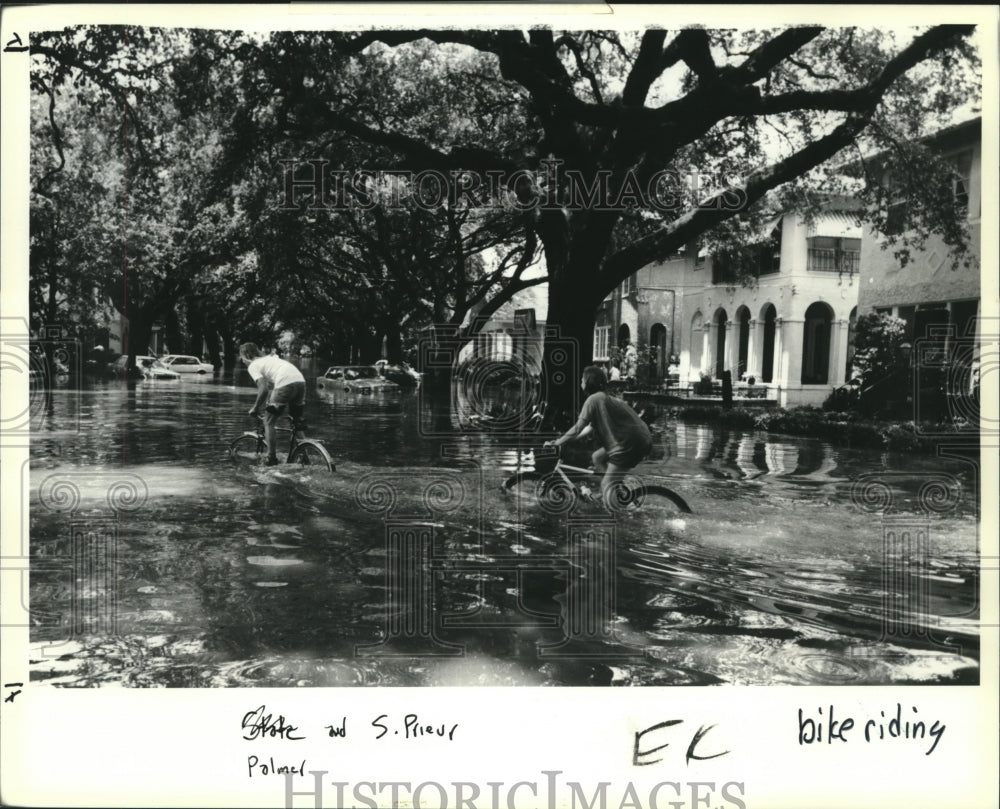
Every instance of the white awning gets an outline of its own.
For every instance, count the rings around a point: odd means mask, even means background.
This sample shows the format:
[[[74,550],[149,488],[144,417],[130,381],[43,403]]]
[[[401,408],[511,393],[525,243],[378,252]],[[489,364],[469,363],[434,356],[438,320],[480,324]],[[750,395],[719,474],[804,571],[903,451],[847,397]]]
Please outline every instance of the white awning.
[[[849,238],[858,239],[862,238],[862,228],[856,222],[855,214],[847,212],[823,212],[818,214],[814,222],[809,226],[807,236],[811,238],[816,236],[838,238]]]
[[[779,215],[767,221],[762,228],[761,235],[764,240],[769,240],[774,230],[781,222],[783,218],[783,215]]]

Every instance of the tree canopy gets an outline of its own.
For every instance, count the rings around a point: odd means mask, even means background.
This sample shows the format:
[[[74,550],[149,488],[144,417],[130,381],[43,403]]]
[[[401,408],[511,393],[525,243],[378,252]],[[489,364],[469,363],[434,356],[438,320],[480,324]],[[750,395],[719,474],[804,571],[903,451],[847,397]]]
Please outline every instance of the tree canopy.
[[[519,291],[547,282],[548,321],[580,345],[580,360],[588,360],[595,307],[625,277],[695,242],[738,243],[756,229],[767,208],[814,206],[817,192],[851,191],[865,202],[870,219],[882,229],[903,177],[917,228],[894,245],[903,251],[930,231],[942,232],[959,258],[967,248],[962,219],[927,176],[945,179],[949,169],[919,142],[979,99],[978,63],[969,26],[942,25],[903,31],[808,26],[761,30],[556,31],[551,29],[298,31],[259,36],[230,32],[96,27],[41,34],[32,41],[35,69],[33,240],[38,232],[39,307],[56,276],[84,273],[121,309],[154,317],[186,298],[185,312],[214,334],[300,329],[331,349],[353,339],[369,355],[382,338],[399,347],[400,331],[442,322],[470,326],[476,313],[496,311]],[[87,206],[97,214],[84,244],[49,239],[50,230],[87,217]],[[436,205],[423,204],[415,179],[436,177],[448,186]],[[306,188],[318,176],[327,192],[347,176],[340,202],[332,205]],[[81,158],[101,142],[104,156],[73,163],[66,155]],[[91,184],[83,162],[106,176]],[[87,195],[71,203],[71,183]],[[290,177],[298,198],[286,198]]]

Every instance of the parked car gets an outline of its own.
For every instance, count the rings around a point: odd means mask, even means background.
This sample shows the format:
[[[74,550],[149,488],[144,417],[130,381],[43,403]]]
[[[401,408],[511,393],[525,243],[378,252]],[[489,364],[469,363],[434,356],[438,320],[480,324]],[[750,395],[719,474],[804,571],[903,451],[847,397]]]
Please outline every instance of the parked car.
[[[178,373],[165,367],[161,361],[154,357],[146,355],[136,355],[136,375],[146,379],[163,380],[175,380],[181,378]],[[108,366],[113,376],[122,376],[125,372],[128,359],[128,355],[123,355]]]
[[[399,385],[387,379],[381,378],[374,366],[332,366],[321,376],[317,378],[317,389],[324,390],[342,389],[346,391],[358,393],[391,392],[399,390]]]
[[[214,367],[212,364],[203,362],[196,357],[188,355],[178,355],[170,354],[162,358],[163,364],[170,370],[183,374],[187,373],[208,374],[214,373]]]
[[[339,366],[333,366],[327,369],[325,373],[316,379],[316,388],[319,390],[343,389],[343,367]]]
[[[421,374],[413,369],[408,363],[404,362],[397,364],[390,364],[387,360],[383,359],[376,362],[375,366],[381,376],[386,379],[395,383],[401,387],[416,387],[420,382],[421,378]]]

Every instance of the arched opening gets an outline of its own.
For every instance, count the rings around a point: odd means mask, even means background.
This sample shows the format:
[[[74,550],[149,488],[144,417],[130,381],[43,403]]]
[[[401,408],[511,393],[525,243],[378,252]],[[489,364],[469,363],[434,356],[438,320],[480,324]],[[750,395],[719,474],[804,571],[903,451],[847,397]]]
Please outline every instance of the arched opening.
[[[833,313],[827,303],[815,302],[806,309],[804,327],[801,384],[827,384],[829,377],[830,338]]]
[[[653,380],[662,380],[666,373],[667,352],[666,341],[666,329],[663,324],[657,323],[652,326],[649,339],[650,361],[650,373]]]
[[[725,367],[726,325],[728,318],[726,311],[720,308],[716,312],[714,318],[714,322],[717,328],[715,352],[715,377],[720,380]]]
[[[853,377],[853,360],[855,352],[855,336],[857,316],[857,307],[855,306],[851,311],[849,315],[845,373],[844,379],[850,381]]]
[[[623,322],[619,327],[617,334],[617,344],[618,348],[624,351],[631,341],[630,330],[629,326]]]
[[[737,310],[738,338],[738,359],[736,373],[736,378],[739,379],[746,373],[748,366],[748,356],[750,329],[750,313],[748,307],[742,306]]]
[[[771,304],[767,304],[763,311],[763,331],[761,363],[761,382],[770,384],[773,380],[776,321],[777,317],[775,307]]]
[[[701,371],[703,359],[703,346],[704,326],[702,313],[698,310],[692,318],[690,334],[690,368],[689,373],[696,373]]]

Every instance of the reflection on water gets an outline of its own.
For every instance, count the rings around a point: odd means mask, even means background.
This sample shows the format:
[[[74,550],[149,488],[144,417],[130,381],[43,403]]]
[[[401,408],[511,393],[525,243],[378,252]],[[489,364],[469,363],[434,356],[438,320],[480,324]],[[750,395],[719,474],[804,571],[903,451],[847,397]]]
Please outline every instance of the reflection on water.
[[[455,685],[621,685],[978,682],[978,484],[973,463],[835,448],[826,443],[682,424],[656,425],[654,457],[636,470],[679,491],[696,513],[682,516],[650,506],[613,516],[589,504],[559,515],[499,490],[505,474],[534,464],[531,436],[513,437],[455,421],[449,406],[420,391],[373,395],[310,392],[310,435],[322,439],[337,461],[338,473],[235,467],[227,459],[227,443],[245,428],[254,393],[244,373],[236,378],[56,390],[40,414],[31,445],[32,678],[56,685],[214,686]]]

